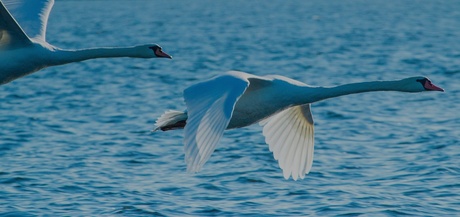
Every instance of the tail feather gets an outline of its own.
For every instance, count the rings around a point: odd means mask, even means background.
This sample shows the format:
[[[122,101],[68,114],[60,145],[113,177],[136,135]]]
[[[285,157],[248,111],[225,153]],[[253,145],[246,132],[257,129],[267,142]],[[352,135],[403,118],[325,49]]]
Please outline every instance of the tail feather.
[[[152,130],[155,131],[160,130],[164,131],[183,128],[185,127],[186,121],[188,117],[186,113],[184,112],[173,110],[168,110],[158,118],[155,124],[156,128]]]

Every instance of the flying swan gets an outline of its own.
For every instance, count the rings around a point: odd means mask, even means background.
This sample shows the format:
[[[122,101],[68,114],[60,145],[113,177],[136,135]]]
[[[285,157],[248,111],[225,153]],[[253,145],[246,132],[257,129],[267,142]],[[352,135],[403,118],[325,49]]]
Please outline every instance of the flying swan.
[[[209,159],[225,129],[230,129],[248,126],[258,122],[263,128],[263,133],[265,140],[283,172],[284,178],[288,180],[291,175],[294,180],[303,179],[309,172],[312,166],[314,146],[314,131],[313,120],[309,104],[330,98],[351,94],[375,91],[419,92],[428,91],[445,91],[436,86],[426,77],[413,77],[392,81],[376,81],[346,84],[333,87],[316,87],[279,75],[259,76],[237,71],[231,71],[224,74],[188,87],[184,91],[184,97],[187,109],[185,112],[169,110],[156,121],[156,130],[170,130],[184,128],[185,161],[189,172],[198,172]]]
[[[0,85],[4,84],[29,74],[47,67],[82,61],[97,58],[125,57],[142,58],[153,58],[158,57],[167,58],[171,58],[171,56],[162,51],[161,47],[155,44],[149,44],[130,47],[118,48],[93,48],[78,50],[66,50],[58,48],[47,43],[45,39],[47,22],[49,14],[54,3],[54,0],[0,0]]]

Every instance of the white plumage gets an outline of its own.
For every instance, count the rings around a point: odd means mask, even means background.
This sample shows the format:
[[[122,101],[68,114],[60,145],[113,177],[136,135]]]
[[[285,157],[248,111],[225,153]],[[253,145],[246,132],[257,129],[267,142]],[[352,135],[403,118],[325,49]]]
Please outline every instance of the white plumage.
[[[51,45],[46,42],[46,30],[48,18],[55,0],[0,0],[0,85],[4,84],[21,77],[47,67],[81,61],[96,58],[126,57],[143,58],[152,58],[159,57],[170,58],[172,57],[162,51],[161,47],[155,44],[149,44],[130,47],[118,48],[94,48],[78,50],[64,50]]]
[[[443,89],[433,85],[429,79],[424,77],[414,77],[393,81],[374,81],[341,85],[334,87],[313,87],[298,81],[280,75],[266,76],[258,76],[236,71],[232,71],[206,81],[190,86],[184,90],[184,97],[187,108],[186,112],[168,111],[157,120],[156,129],[167,130],[184,127],[184,141],[185,159],[188,171],[193,172],[199,171],[209,158],[216,147],[225,129],[240,128],[259,122],[263,127],[263,133],[270,150],[278,161],[285,178],[302,179],[308,174],[312,166],[314,146],[314,131],[313,120],[310,108],[311,103],[330,98],[350,94],[374,91],[395,91],[406,92],[443,91]],[[177,119],[169,118],[173,116],[178,117]],[[168,117],[167,122],[163,117]],[[168,113],[175,113],[169,116]]]
[[[188,172],[198,172],[210,157],[225,129],[244,127],[259,122],[263,127],[263,132],[265,140],[283,172],[285,178],[302,179],[309,173],[313,163],[314,137],[313,119],[310,109],[310,104],[321,100],[350,94],[374,91],[397,91],[404,92],[445,91],[436,86],[426,77],[414,77],[393,81],[374,81],[341,85],[334,87],[313,87],[303,83],[280,75],[264,76],[257,76],[242,72],[232,71],[206,81],[190,86],[184,90],[184,97],[187,108],[186,112],[173,111],[177,118],[179,113],[184,114],[176,119],[168,119],[169,125],[165,125],[165,120],[161,117],[172,117],[167,112],[157,120],[156,129],[167,130],[185,127],[184,143],[185,157]]]

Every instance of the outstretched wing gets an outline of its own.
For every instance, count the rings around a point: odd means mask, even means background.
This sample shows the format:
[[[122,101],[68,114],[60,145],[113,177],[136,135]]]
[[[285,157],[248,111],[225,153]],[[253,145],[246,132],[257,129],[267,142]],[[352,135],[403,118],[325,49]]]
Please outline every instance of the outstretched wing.
[[[279,161],[279,165],[283,171],[283,175],[287,179],[292,175],[292,179],[296,180],[300,177],[302,179],[308,174],[312,166],[314,147],[314,128],[312,115],[310,109],[310,104],[291,107],[280,112],[267,119],[260,122],[260,126],[264,126],[263,130],[263,134],[271,152],[273,152],[275,159]]]
[[[199,171],[209,158],[223,134],[229,123],[236,103],[239,98],[245,91],[249,85],[249,81],[242,77],[238,77],[227,74],[192,86],[184,90],[184,97],[187,108],[188,118],[184,131],[184,142],[185,160],[187,164],[187,171],[191,172],[195,172]]]
[[[7,9],[2,1],[0,1],[0,48],[12,48],[25,46],[33,44],[32,43],[13,17],[12,17],[10,13]]]
[[[46,33],[46,28],[50,12],[54,3],[54,0],[1,0],[19,25],[30,38],[36,38],[45,41]]]

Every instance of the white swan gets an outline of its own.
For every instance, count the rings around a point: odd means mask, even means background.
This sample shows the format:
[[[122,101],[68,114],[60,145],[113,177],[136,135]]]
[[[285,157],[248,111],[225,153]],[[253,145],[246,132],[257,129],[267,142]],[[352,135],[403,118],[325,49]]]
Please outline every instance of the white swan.
[[[0,0],[0,85],[4,84],[21,77],[50,66],[60,65],[75,62],[96,58],[124,57],[147,58],[161,57],[166,58],[171,58],[171,56],[163,52],[160,46],[152,44],[121,48],[94,48],[79,50],[64,50],[51,45],[45,40],[47,22],[49,14],[54,3],[54,0]]]
[[[347,84],[334,87],[314,87],[286,77],[277,75],[269,76],[259,76],[237,71],[232,71],[211,79],[191,86],[184,90],[184,97],[187,108],[187,112],[173,111],[168,111],[159,118],[156,123],[156,130],[160,129],[164,131],[186,127],[184,131],[185,159],[187,166],[187,171],[198,172],[210,157],[225,129],[240,128],[259,122],[263,126],[263,133],[266,142],[273,153],[283,171],[284,176],[287,180],[291,175],[294,181],[307,175],[312,167],[314,144],[314,131],[313,120],[309,104],[326,99],[350,94],[374,91],[397,91],[404,92],[443,91],[443,89],[433,85],[427,77],[414,77],[393,81],[378,81]]]

